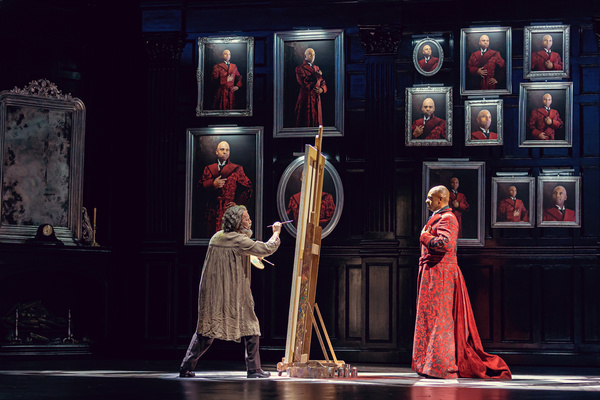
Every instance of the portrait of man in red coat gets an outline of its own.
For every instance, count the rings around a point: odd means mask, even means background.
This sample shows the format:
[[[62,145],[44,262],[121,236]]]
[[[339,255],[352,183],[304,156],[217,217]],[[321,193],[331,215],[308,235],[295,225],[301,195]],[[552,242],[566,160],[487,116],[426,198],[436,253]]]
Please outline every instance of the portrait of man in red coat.
[[[458,226],[458,237],[462,239],[462,219],[463,213],[467,212],[470,207],[467,201],[465,194],[458,192],[458,190],[460,183],[458,177],[453,177],[450,182],[451,189],[449,193],[449,205],[457,220]]]
[[[419,375],[428,378],[454,379],[458,378],[511,379],[511,372],[502,358],[485,352],[481,342],[463,275],[457,263],[457,245],[459,224],[449,205],[449,190],[444,186],[435,186],[428,192],[426,201],[427,207],[433,214],[423,228],[419,238],[421,252],[417,282],[416,316],[411,367]]]
[[[230,62],[231,56],[230,50],[226,49],[222,52],[223,61],[213,66],[212,75],[213,79],[218,85],[214,98],[213,109],[218,110],[228,110],[235,109],[235,92],[239,90],[242,85],[242,76],[235,64]]]
[[[517,190],[516,186],[510,186],[508,190],[509,197],[502,199],[499,203],[497,213],[497,218],[498,222],[529,222],[529,217],[528,212],[522,200],[517,198]]]
[[[217,162],[206,166],[203,171],[202,176],[199,182],[205,193],[206,203],[205,207],[206,223],[206,234],[211,236],[221,229],[222,218],[226,210],[230,207],[236,205],[246,205],[251,197],[253,192],[252,184],[249,178],[245,175],[243,167],[230,161],[230,148],[229,143],[225,141],[221,141],[217,146],[216,152]]]
[[[323,124],[321,101],[321,95],[327,92],[327,86],[322,72],[318,66],[314,64],[316,56],[314,49],[308,47],[304,54],[305,58],[302,64],[296,67],[295,71],[297,84],[301,85],[295,107],[296,121],[296,127],[317,127]]]
[[[557,185],[554,189],[552,195],[552,207],[544,209],[543,214],[543,221],[562,221],[575,222],[576,220],[575,211],[565,207],[565,202],[567,199],[567,191],[564,186]]]
[[[490,48],[490,41],[489,36],[484,34],[480,36],[478,44],[479,48],[471,54],[467,63],[467,73],[473,79],[467,80],[466,90],[488,90],[503,89],[506,81],[506,63],[500,52]]]
[[[478,112],[477,118],[477,129],[471,133],[471,140],[484,140],[497,139],[498,137],[497,133],[490,131],[490,127],[492,122],[492,116],[489,110],[483,109]]]
[[[530,136],[533,140],[555,140],[557,135],[557,131],[563,128],[564,124],[560,117],[558,110],[551,108],[553,100],[551,93],[545,93],[542,98],[542,102],[543,106],[532,111],[529,118],[528,125]],[[564,133],[559,136],[564,137]]]
[[[421,69],[426,72],[430,72],[436,69],[438,65],[439,61],[439,57],[433,57],[432,53],[432,49],[429,44],[425,44],[422,49],[423,58],[418,60],[418,64]]]
[[[551,35],[548,34],[543,36],[542,41],[542,49],[536,52],[533,52],[531,56],[531,67],[532,71],[559,71],[563,69],[563,64],[561,60],[560,54],[555,51],[552,51],[553,39]]]
[[[421,110],[422,112],[422,117],[417,119],[412,122],[411,130],[413,139],[427,140],[436,139],[445,139],[447,126],[445,120],[437,117],[434,115],[435,109],[435,101],[431,98],[427,98],[423,101]]]

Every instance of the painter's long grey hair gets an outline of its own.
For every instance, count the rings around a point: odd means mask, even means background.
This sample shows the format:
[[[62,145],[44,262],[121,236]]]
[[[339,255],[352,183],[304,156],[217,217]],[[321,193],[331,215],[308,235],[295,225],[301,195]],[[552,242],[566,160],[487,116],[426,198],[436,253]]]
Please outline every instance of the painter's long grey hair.
[[[226,210],[223,216],[222,221],[222,228],[224,232],[237,232],[244,233],[250,237],[252,236],[252,231],[244,228],[241,225],[243,212],[248,210],[244,205],[237,205],[231,207]]]

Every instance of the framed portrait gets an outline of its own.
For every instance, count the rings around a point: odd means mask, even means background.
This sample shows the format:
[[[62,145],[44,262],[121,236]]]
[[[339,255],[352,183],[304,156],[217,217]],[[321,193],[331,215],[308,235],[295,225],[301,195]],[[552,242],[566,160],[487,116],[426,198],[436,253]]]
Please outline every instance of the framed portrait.
[[[427,37],[420,40],[414,45],[413,52],[413,63],[416,69],[421,75],[428,76],[433,76],[441,69],[444,59],[444,52],[440,43],[434,38]]]
[[[287,137],[316,136],[319,125],[323,126],[323,136],[342,136],[344,120],[344,31],[339,29],[311,30],[280,32],[274,33],[274,137]]]
[[[461,159],[441,159],[435,162],[423,162],[423,176],[422,197],[423,201],[422,212],[422,225],[425,225],[431,214],[424,202],[430,189],[438,185],[444,185],[450,192],[449,205],[457,218],[459,224],[458,245],[468,247],[484,246],[485,242],[484,232],[485,224],[484,218],[485,202],[484,188],[485,182],[485,163],[468,161]]]
[[[538,176],[538,185],[537,201],[538,205],[537,222],[539,227],[554,227],[577,228],[581,227],[581,178],[573,176]]]
[[[281,221],[292,220],[295,222],[284,225],[286,229],[292,236],[296,237],[300,202],[304,161],[306,157],[299,157],[290,163],[282,175],[279,182],[277,193],[277,203],[278,213]],[[344,204],[344,192],[342,182],[338,173],[332,164],[326,160],[325,162],[322,197],[321,199],[320,224],[322,228],[322,238],[328,236],[335,228],[341,216]]]
[[[198,37],[198,51],[199,57],[197,73],[198,93],[198,99],[196,111],[196,116],[225,116],[229,117],[252,116],[253,110],[253,93],[254,37],[241,37]]]
[[[535,219],[535,190],[534,186],[536,178],[527,176],[514,176],[512,177],[493,177],[492,182],[491,205],[491,228],[533,228]]]
[[[405,134],[405,145],[410,146],[452,146],[452,87],[434,86],[429,86],[425,87],[406,87]]]
[[[478,27],[461,29],[461,44],[460,60],[461,70],[461,95],[479,95],[484,96],[508,94],[512,94],[512,87],[511,82],[512,78],[511,57],[512,48],[511,43],[511,27]]]
[[[263,141],[263,127],[243,127],[221,126],[222,127],[192,128],[187,130],[186,168],[185,223],[184,245],[207,245],[210,239],[221,227],[223,212],[232,205],[245,205],[253,222],[253,230],[256,239],[260,240],[262,235]]]
[[[573,82],[532,82],[530,83],[521,83],[519,99],[519,147],[572,147],[573,95]]]
[[[478,146],[503,145],[503,99],[484,100],[465,100],[465,146]]]
[[[38,227],[44,224],[51,224],[56,236],[64,245],[75,245],[82,239],[83,173],[86,110],[82,100],[63,93],[50,81],[41,79],[32,81],[24,88],[0,92],[0,174],[1,178],[0,195],[1,209],[0,230],[0,241],[4,243],[24,243],[35,237]]]
[[[529,79],[557,79],[569,77],[570,43],[570,25],[538,25],[536,26],[526,26],[524,32],[524,55],[523,60],[524,78]]]

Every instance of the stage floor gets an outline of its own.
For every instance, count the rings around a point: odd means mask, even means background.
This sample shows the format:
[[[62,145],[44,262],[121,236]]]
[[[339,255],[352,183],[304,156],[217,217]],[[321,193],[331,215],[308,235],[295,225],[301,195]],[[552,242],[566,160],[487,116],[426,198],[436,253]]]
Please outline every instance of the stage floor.
[[[91,400],[100,399],[123,400],[143,399],[150,400],[185,400],[208,399],[236,400],[257,399],[363,399],[378,400],[403,398],[410,399],[444,400],[499,399],[600,399],[600,368],[512,367],[513,380],[506,381],[466,379],[444,380],[422,378],[405,366],[364,364],[353,364],[358,370],[358,378],[316,379],[302,379],[288,378],[285,374],[278,376],[274,364],[264,364],[262,368],[273,373],[270,379],[247,379],[242,362],[225,362],[205,361],[198,366],[195,378],[178,378],[179,361],[105,360],[42,360],[12,361],[0,360],[0,399],[40,399]]]

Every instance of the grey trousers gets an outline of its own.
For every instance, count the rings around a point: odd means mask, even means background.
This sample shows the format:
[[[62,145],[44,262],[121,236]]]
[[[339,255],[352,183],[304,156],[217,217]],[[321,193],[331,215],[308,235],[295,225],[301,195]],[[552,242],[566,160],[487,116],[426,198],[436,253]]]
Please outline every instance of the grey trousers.
[[[199,359],[208,349],[215,339],[197,335],[198,334],[194,333],[181,365],[181,369],[192,371],[194,370]],[[261,364],[259,352],[259,336],[247,336],[243,337],[245,348],[245,360],[247,372],[249,371],[261,369]]]

